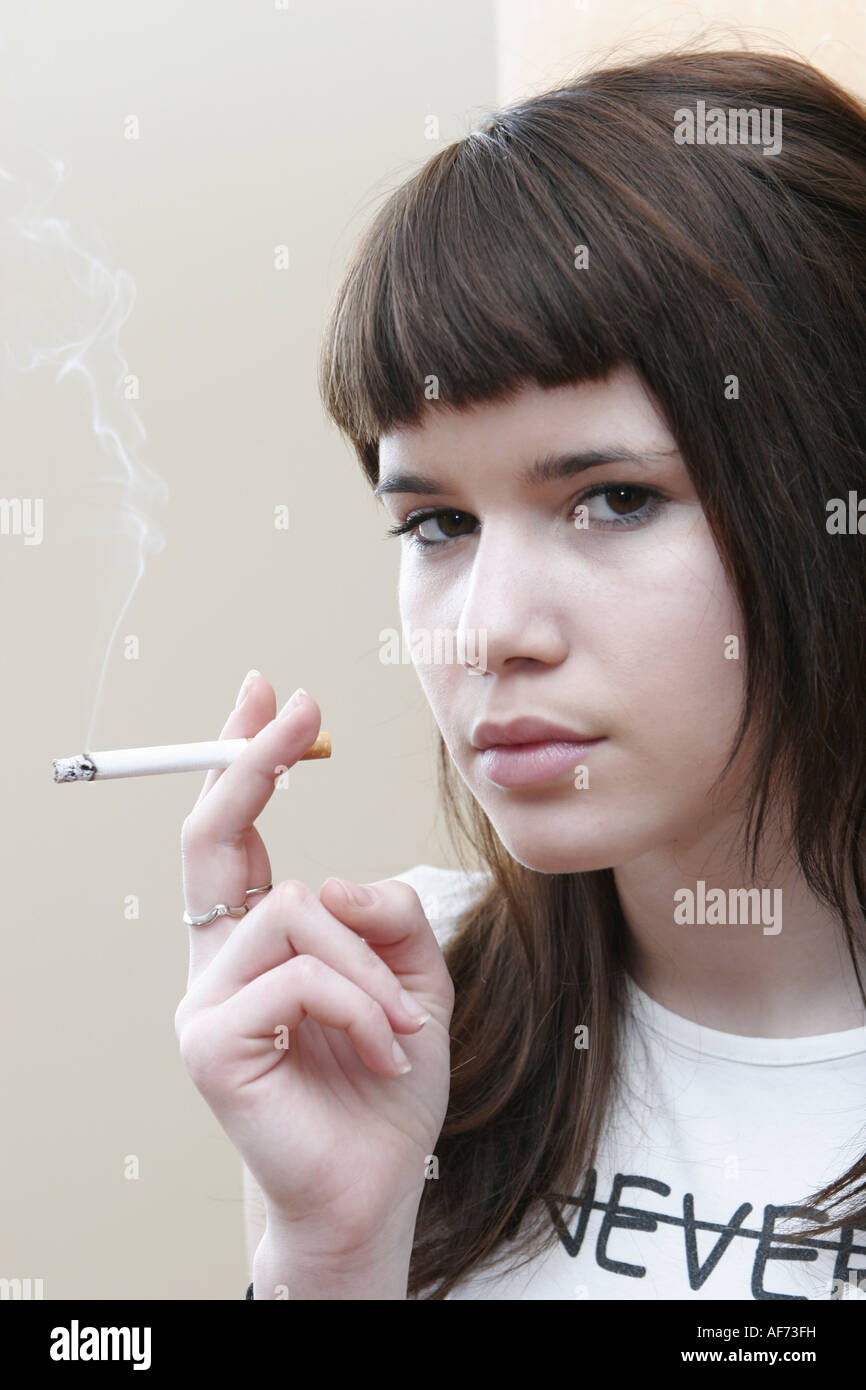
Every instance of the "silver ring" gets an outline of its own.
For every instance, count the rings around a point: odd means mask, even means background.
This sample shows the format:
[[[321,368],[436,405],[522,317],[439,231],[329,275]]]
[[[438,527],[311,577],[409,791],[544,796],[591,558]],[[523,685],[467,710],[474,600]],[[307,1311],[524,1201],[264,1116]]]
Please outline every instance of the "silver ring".
[[[244,916],[249,910],[249,904],[245,902],[241,907],[234,908],[222,903],[217,904],[208,912],[200,916],[192,916],[185,910],[183,914],[183,921],[189,926],[203,926],[211,923],[218,917],[227,915],[238,918]],[[263,887],[246,890],[246,898],[255,894],[268,892],[274,886],[271,882]]]

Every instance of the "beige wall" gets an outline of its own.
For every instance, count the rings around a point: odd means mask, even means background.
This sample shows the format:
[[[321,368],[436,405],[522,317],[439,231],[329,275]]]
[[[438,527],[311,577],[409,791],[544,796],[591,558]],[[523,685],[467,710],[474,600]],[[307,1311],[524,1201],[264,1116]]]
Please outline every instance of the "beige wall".
[[[397,0],[296,5],[119,0],[39,1],[7,11],[0,40],[0,162],[63,159],[66,176],[50,209],[76,240],[130,280],[109,280],[119,295],[119,349],[140,393],[132,405],[119,404],[110,352],[92,358],[103,393],[95,434],[85,377],[4,373],[4,497],[44,498],[44,539],[36,546],[2,534],[7,755],[4,774],[2,1277],[42,1278],[46,1298],[242,1298],[246,1283],[239,1158],[180,1065],[172,1018],[186,981],[188,931],[183,927],[178,830],[201,785],[199,774],[66,786],[51,782],[50,759],[81,750],[216,737],[247,667],[260,667],[283,699],[300,683],[319,701],[336,750],[331,762],[299,767],[259,820],[277,878],[299,877],[316,887],[331,873],[372,880],[421,862],[451,862],[434,801],[433,728],[411,668],[379,663],[380,629],[397,625],[397,544],[381,540],[387,520],[370,498],[347,448],[323,418],[315,384],[316,352],[325,311],[354,238],[386,191],[499,102],[556,78],[642,27],[657,45],[714,7],[489,3],[443,0],[434,7]],[[813,14],[807,4],[726,5],[725,18],[771,26],[845,81],[863,77],[864,0],[838,1]],[[134,531],[115,542],[123,493],[112,427],[146,485],[147,513],[165,538],[138,581]],[[36,271],[8,214],[10,189],[0,179],[2,305]],[[289,531],[273,529],[276,505],[289,506]],[[289,246],[289,269],[274,268],[274,246]],[[439,144],[424,137],[429,114],[440,118]]]
[[[331,874],[375,880],[420,862],[449,863],[435,806],[432,723],[411,666],[381,665],[379,631],[399,625],[396,586],[399,542],[382,540],[389,517],[373,502],[348,447],[324,418],[316,387],[316,356],[325,312],[354,238],[383,194],[496,103],[493,6],[441,0],[434,11],[400,1],[274,6],[210,0],[81,0],[75,5],[35,3],[5,10],[0,49],[0,127],[33,147],[24,167],[39,170],[38,150],[66,162],[66,179],[52,205],[82,243],[133,278],[136,298],[118,341],[141,390],[135,407],[147,435],[135,458],[165,479],[169,499],[154,510],[166,543],[148,562],[110,650],[91,746],[106,748],[217,737],[247,668],[258,666],[283,700],[301,683],[318,700],[335,745],[332,761],[297,767],[259,820],[277,879],[297,876],[316,888]],[[44,498],[44,540],[31,546],[12,533],[0,537],[5,633],[4,897],[0,1277],[43,1278],[45,1297],[243,1298],[248,1278],[241,1220],[241,1161],[180,1064],[172,1021],[188,973],[179,850],[179,828],[202,783],[199,774],[62,786],[51,781],[51,760],[84,748],[105,647],[134,574],[135,542],[80,532],[118,523],[120,488],[92,480],[119,469],[95,438],[85,380],[43,369],[16,378],[4,407],[4,497]],[[8,230],[0,231],[0,272],[15,275],[26,256]],[[130,411],[104,407],[134,445]],[[274,531],[273,508],[288,504],[289,531]],[[424,137],[427,115],[439,116],[439,146]],[[277,244],[289,245],[289,270],[273,268]],[[138,920],[124,916],[127,895],[140,898]],[[128,635],[140,639],[138,660],[123,655]],[[139,139],[124,138],[128,116],[138,116]],[[128,1154],[138,1159],[140,1177],[127,1177]],[[111,359],[103,352],[94,363],[106,378]],[[84,510],[93,495],[114,509]]]
[[[536,5],[522,0],[496,0],[499,65],[498,94],[502,104],[537,91],[606,58],[611,51],[624,60],[700,37],[716,47],[760,46],[772,51],[787,51],[814,64],[841,83],[866,96],[866,0],[834,0],[816,5],[813,0],[685,0],[548,0]]]

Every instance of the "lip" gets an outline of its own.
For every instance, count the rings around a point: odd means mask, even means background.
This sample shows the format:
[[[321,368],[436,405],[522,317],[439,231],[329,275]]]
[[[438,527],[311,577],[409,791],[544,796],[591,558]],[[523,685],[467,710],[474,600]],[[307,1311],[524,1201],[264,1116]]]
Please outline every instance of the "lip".
[[[585,744],[598,741],[597,736],[577,732],[565,726],[544,719],[526,716],[519,717],[505,723],[498,723],[494,721],[483,721],[474,727],[471,738],[472,745],[480,751],[495,747],[561,742],[576,744]]]
[[[606,736],[595,736],[577,732],[565,726],[544,719],[526,716],[503,723],[483,721],[473,729],[471,741],[478,753],[485,776],[497,785],[505,788],[531,785],[561,779],[567,770],[573,775],[575,766],[581,763],[590,749],[604,741]]]
[[[483,770],[488,780],[503,788],[526,786],[561,779],[567,770],[573,778],[577,766],[583,763],[589,751],[605,740],[595,739],[580,742],[556,740],[510,745],[494,745],[480,751],[479,755]]]

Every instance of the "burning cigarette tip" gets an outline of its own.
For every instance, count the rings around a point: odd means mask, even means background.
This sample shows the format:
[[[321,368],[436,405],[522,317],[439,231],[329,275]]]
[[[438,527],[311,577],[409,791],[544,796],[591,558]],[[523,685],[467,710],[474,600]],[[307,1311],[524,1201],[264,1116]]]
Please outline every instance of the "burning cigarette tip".
[[[53,760],[53,777],[55,782],[65,782],[83,780],[90,780],[95,776],[96,766],[86,753]]]

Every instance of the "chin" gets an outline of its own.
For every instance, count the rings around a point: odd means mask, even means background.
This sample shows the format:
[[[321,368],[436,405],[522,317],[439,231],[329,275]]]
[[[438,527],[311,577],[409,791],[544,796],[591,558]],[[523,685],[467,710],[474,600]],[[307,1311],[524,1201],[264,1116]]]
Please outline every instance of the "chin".
[[[514,859],[525,867],[540,873],[553,874],[582,873],[612,867],[624,858],[622,842],[612,843],[608,837],[599,837],[597,833],[582,837],[576,833],[573,824],[557,836],[549,818],[546,825],[540,825],[535,835],[525,820],[518,822],[514,816],[493,817],[488,810],[488,815],[502,845]]]
[[[500,834],[501,842],[514,859],[525,867],[540,873],[555,874],[583,873],[613,867],[616,857],[615,853],[592,850],[588,847],[563,844],[528,844],[520,839],[510,842]]]
[[[583,806],[583,814],[577,816],[573,800],[565,806],[538,801],[533,805],[484,805],[484,809],[502,845],[517,862],[534,871],[549,874],[583,873],[616,867],[657,847],[660,840],[660,827],[643,817],[628,824],[626,810],[617,811],[615,802],[608,801],[606,808]]]

